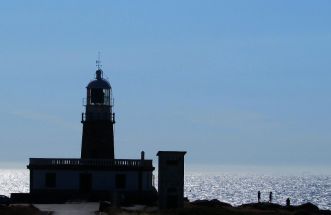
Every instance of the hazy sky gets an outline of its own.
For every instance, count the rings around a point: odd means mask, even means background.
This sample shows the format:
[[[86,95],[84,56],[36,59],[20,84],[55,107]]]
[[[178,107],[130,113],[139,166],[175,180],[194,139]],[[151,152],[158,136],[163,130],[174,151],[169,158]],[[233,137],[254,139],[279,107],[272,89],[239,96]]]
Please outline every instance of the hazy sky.
[[[188,150],[186,158],[188,164],[277,165],[331,165],[331,151],[331,0],[269,0],[179,0],[147,0],[131,1],[127,0],[83,1],[25,1],[1,1],[0,6],[0,106],[0,162],[18,162],[27,163],[29,157],[80,157],[82,125],[80,121],[83,109],[82,102],[88,82],[94,77],[97,54],[101,50],[104,73],[112,85],[117,119],[115,130],[115,157],[120,158],[138,158],[141,150],[146,150],[146,157],[156,159],[157,150]]]

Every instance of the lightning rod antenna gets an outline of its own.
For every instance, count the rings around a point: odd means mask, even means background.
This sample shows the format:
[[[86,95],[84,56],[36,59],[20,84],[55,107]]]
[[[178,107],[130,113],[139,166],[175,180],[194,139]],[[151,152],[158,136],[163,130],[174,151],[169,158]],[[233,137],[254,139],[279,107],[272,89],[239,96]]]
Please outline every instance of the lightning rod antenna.
[[[96,65],[98,70],[100,70],[102,66],[101,61],[101,54],[99,50],[98,55],[98,59],[96,61]]]

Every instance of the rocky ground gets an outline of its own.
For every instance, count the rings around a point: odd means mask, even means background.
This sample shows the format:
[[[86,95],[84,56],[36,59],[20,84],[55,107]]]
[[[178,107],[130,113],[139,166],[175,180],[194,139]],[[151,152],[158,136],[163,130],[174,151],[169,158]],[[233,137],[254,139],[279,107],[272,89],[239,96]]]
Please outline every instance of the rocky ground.
[[[234,207],[229,204],[221,202],[217,200],[200,200],[190,203],[186,203],[184,208],[180,209],[172,210],[168,210],[160,212],[156,208],[150,207],[138,207],[114,208],[110,207],[105,210],[106,213],[110,215],[177,215],[331,215],[331,211],[327,210],[321,210],[316,206],[310,203],[308,203],[298,206],[282,206],[277,204],[265,203],[258,203],[246,204],[236,207]]]
[[[0,205],[0,215],[46,215],[49,213],[47,212],[42,212],[38,209],[32,205],[14,205],[4,206]]]
[[[82,204],[86,204],[86,206],[78,206],[73,207],[70,203],[70,207],[65,204],[60,205],[52,210],[44,205],[43,204],[40,210],[33,205],[20,205],[0,206],[0,215],[35,215],[64,214],[73,214],[72,212],[79,208],[85,212],[92,214],[113,215],[331,215],[331,210],[321,210],[316,206],[310,203],[297,206],[285,206],[269,203],[256,203],[246,204],[236,207],[234,207],[229,204],[221,202],[217,200],[199,200],[192,202],[186,202],[184,208],[178,209],[168,210],[160,212],[157,207],[154,207],[139,205],[123,207],[118,208],[109,206],[104,208],[103,212],[97,212],[99,203],[79,203]],[[93,204],[94,204],[93,208],[87,207],[87,206]],[[54,212],[47,212],[43,209]],[[79,215],[83,213],[75,213]],[[58,211],[55,209],[62,209]],[[54,208],[56,205],[52,205]]]

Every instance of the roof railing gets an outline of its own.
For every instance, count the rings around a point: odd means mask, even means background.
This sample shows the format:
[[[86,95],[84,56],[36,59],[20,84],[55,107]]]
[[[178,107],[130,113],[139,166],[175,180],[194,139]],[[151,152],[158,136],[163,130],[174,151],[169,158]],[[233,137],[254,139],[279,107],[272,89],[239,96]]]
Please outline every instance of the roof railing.
[[[80,166],[101,167],[153,167],[152,164],[152,160],[130,159],[81,159],[51,158],[30,158],[30,162],[29,165],[38,166],[67,166],[65,165],[72,166]]]

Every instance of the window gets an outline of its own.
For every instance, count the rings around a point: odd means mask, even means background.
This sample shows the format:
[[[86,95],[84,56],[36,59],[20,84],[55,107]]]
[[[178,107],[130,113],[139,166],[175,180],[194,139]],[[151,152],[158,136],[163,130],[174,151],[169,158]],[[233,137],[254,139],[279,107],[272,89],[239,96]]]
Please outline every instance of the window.
[[[124,174],[118,174],[117,176],[116,174],[115,183],[117,189],[122,189],[126,188],[126,175]]]
[[[45,178],[45,186],[48,188],[52,188],[56,187],[56,173],[46,173]]]
[[[104,102],[104,93],[102,88],[95,88],[91,89],[91,103],[98,104],[103,104]]]

